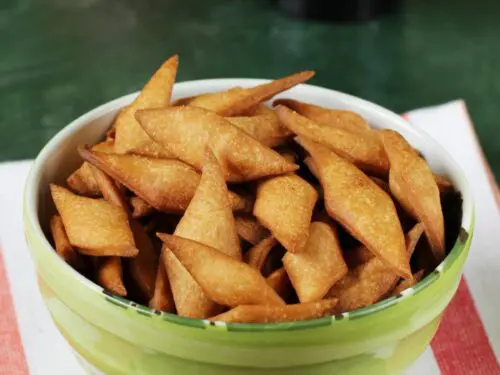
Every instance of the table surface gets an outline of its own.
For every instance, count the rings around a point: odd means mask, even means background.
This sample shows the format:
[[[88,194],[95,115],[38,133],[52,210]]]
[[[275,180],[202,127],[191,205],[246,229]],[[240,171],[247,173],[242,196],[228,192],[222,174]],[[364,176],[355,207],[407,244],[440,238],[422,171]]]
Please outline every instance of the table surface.
[[[301,69],[315,69],[318,73],[311,83],[357,95],[399,112],[461,98],[467,102],[487,157],[496,175],[500,178],[500,137],[496,137],[499,116],[500,78],[498,72],[500,53],[498,18],[500,2],[476,2],[468,0],[405,0],[401,12],[368,23],[343,25],[294,19],[279,12],[270,0],[143,0],[1,0],[0,9],[0,161],[34,157],[47,140],[73,119],[99,104],[138,89],[161,62],[171,54],[178,53],[181,60],[178,80],[224,77],[250,77],[273,78]]]

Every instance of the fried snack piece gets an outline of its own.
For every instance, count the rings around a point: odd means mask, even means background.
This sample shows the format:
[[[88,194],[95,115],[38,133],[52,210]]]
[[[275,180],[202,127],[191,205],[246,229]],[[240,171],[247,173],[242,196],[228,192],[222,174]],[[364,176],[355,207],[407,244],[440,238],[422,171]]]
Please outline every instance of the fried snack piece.
[[[130,204],[132,208],[132,216],[135,220],[136,219],[151,215],[156,211],[153,207],[140,197],[135,196],[130,198]]]
[[[409,258],[411,258],[422,235],[424,233],[425,227],[422,223],[418,223],[413,226],[413,228],[406,234],[405,239],[405,244]]]
[[[132,277],[145,299],[149,300],[153,295],[158,264],[158,255],[155,250],[151,240],[141,225],[136,221],[132,219],[128,221],[134,237],[134,243],[139,252],[136,257],[130,259],[128,263],[130,273]],[[123,209],[126,214],[130,216],[130,211],[126,201],[114,182],[110,177],[96,167],[91,165],[95,179],[104,198],[109,202]],[[116,268],[122,264],[114,262]]]
[[[201,242],[222,252],[238,260],[242,259],[239,237],[238,236],[229,198],[229,192],[223,177],[222,170],[215,156],[211,150],[207,149],[205,153],[205,158],[201,180],[193,197],[182,218],[178,224],[175,231],[175,235]]]
[[[161,157],[171,157],[170,153],[161,146],[153,141],[144,131],[135,118],[135,112],[140,109],[168,107],[170,103],[173,86],[174,85],[178,66],[178,56],[174,55],[167,60],[155,73],[144,87],[136,99],[120,114],[116,120],[115,148],[117,153],[125,153],[132,152],[148,156]]]
[[[334,308],[337,303],[337,299],[326,299],[321,301],[280,306],[248,305],[241,305],[231,310],[213,317],[208,320],[217,321],[222,321],[230,323],[264,323],[287,322],[292,322],[302,320],[307,320],[320,318],[331,314]]]
[[[264,239],[259,243],[253,247],[245,254],[246,262],[248,265],[260,271],[264,264],[271,249],[278,244],[276,240],[273,236],[269,236]]]
[[[307,239],[313,210],[319,195],[314,188],[306,181],[295,174],[291,173],[284,175],[273,177],[259,183],[253,213],[260,223],[270,230],[274,237],[290,252],[300,252],[305,246]]]
[[[291,286],[290,280],[286,271],[284,267],[281,267],[273,272],[266,278],[266,282],[278,293],[278,295],[284,299],[288,296],[289,292],[290,292]]]
[[[127,203],[125,199],[115,183],[110,177],[97,167],[90,165],[94,178],[101,194],[105,200],[123,209],[126,214],[130,216],[130,211]]]
[[[94,264],[95,270],[95,276],[96,282],[104,288],[120,296],[127,296],[127,291],[122,280],[122,271],[121,258],[114,256],[112,257],[93,257]]]
[[[118,292],[118,294],[123,293],[127,294],[127,293],[123,284],[123,275],[122,262],[119,257],[109,257],[108,260],[95,263],[97,273],[96,280],[105,288],[112,288]],[[96,183],[101,194],[106,201],[122,209],[127,216],[131,216],[126,202],[114,181],[102,171],[96,167],[89,164],[90,168],[91,169]],[[132,231],[137,250],[140,249],[139,244],[135,241],[138,239],[136,232],[141,228],[138,224],[134,229],[133,223],[129,222],[130,228]],[[141,249],[136,257],[132,258],[132,262],[140,255]]]
[[[75,251],[73,247],[70,243],[65,230],[61,217],[55,214],[51,219],[50,224],[51,232],[53,237],[56,253],[67,263],[76,269],[79,269],[83,268],[83,260],[79,254]]]
[[[257,245],[259,243],[269,235],[269,231],[259,223],[254,216],[250,215],[236,215],[235,220],[236,227],[239,237],[253,245]]]
[[[157,109],[141,110],[136,112],[136,117],[143,128],[154,140],[161,144],[177,158],[201,170],[205,147],[210,147],[213,151],[221,165],[226,180],[236,182],[256,179],[267,176],[291,172],[297,169],[297,165],[289,163],[273,150],[265,146],[217,114],[200,108],[185,106],[180,106],[163,109]]]
[[[133,192],[142,199],[157,210],[168,213],[183,212],[187,207],[192,198],[200,180],[200,174],[190,166],[178,160],[153,158],[137,155],[127,155],[107,154],[91,151],[85,148],[79,148],[80,155],[86,160],[99,168]],[[231,206],[237,211],[244,211],[249,209],[251,202],[233,193],[230,193]]]
[[[336,128],[320,124],[306,118],[293,111],[287,107],[280,105],[276,110],[281,123],[297,135],[309,138],[314,141],[328,147],[344,158],[350,161],[362,170],[379,175],[387,175],[389,168],[388,160],[381,142],[374,132],[354,133],[340,128]]]
[[[130,225],[133,233],[136,246],[139,250],[138,256],[129,260],[128,266],[130,274],[144,297],[149,300],[153,297],[155,289],[155,282],[157,274],[159,259],[159,254],[155,249],[151,240],[141,225],[136,220],[131,220]]]
[[[335,283],[347,274],[348,269],[343,257],[337,233],[334,227],[322,222],[312,222],[310,228],[309,236],[304,251],[296,254],[289,252],[283,257],[283,264],[301,303],[317,301],[321,300]]]
[[[349,268],[353,268],[358,265],[365,263],[374,257],[374,254],[367,249],[365,245],[361,245],[356,248],[352,249],[344,254],[346,261],[349,266]],[[409,230],[405,237],[405,241],[406,247],[408,253],[408,257],[411,258],[418,242],[424,230],[424,227],[422,223],[416,223],[411,230]]]
[[[252,116],[232,117],[225,117],[229,122],[254,138],[263,144],[269,147],[275,147],[284,144],[289,139],[292,134],[287,128],[281,125],[275,112],[269,109],[270,113]]]
[[[398,285],[394,288],[390,294],[390,296],[397,296],[403,292],[405,290],[417,284],[421,279],[424,274],[424,270],[421,270],[414,274],[414,275],[412,279],[404,280],[400,281]]]
[[[158,311],[171,312],[171,313],[175,311],[175,304],[172,293],[169,279],[166,272],[165,265],[165,259],[166,255],[163,249],[158,263],[157,273],[155,279],[153,297],[149,301],[149,307]]]
[[[129,225],[126,213],[120,208],[103,200],[77,196],[64,188],[51,183],[50,190],[57,209],[63,221],[71,245],[77,247],[80,253],[96,256],[112,256],[133,257],[137,255],[138,251],[135,245],[132,232]]]
[[[249,88],[244,88],[238,87],[225,91],[205,94],[193,98],[187,102],[191,106],[197,107],[209,110],[223,116],[237,116],[242,114],[251,109],[260,103],[268,100],[279,93],[289,89],[312,78],[316,74],[312,71],[303,71],[263,84]]]
[[[365,133],[371,131],[369,124],[359,115],[351,111],[345,110],[332,109],[291,99],[278,99],[273,102],[273,106],[283,105],[293,110],[299,114],[317,123],[349,131],[355,133]]]
[[[91,165],[87,162],[83,162],[83,164],[67,178],[66,182],[71,189],[78,194],[90,197],[100,197],[100,191],[94,178],[93,173],[91,169]]]
[[[336,310],[339,313],[353,310],[364,306],[368,306],[378,301],[388,294],[398,283],[399,277],[394,273],[392,269],[385,264],[377,257],[373,257],[366,262],[359,265],[348,272],[346,276],[335,284],[327,294],[328,298],[336,297],[339,301]],[[423,232],[423,227],[420,223],[407,233],[405,240],[407,253],[410,258],[417,243]],[[412,280],[413,276],[407,279]]]
[[[423,224],[425,228],[425,232],[436,260],[440,262],[445,258],[444,220],[441,205],[439,189],[433,174],[424,159],[420,157],[400,134],[391,130],[381,130],[379,134],[390,161],[389,185],[394,196],[408,213]]]
[[[405,249],[404,234],[393,202],[390,197],[367,176],[353,165],[339,156],[329,149],[304,137],[296,137],[297,142],[309,152],[318,170],[321,184],[324,190],[326,209],[329,215],[349,231],[352,236],[362,243],[397,274],[404,278],[412,278],[408,257]]]
[[[239,238],[236,229],[235,222],[230,205],[227,187],[217,160],[210,149],[206,149],[202,176],[196,192],[178,225],[174,233],[177,236],[202,243],[241,262],[242,257]],[[206,318],[214,314],[219,308],[215,303],[208,299],[201,287],[197,286],[195,280],[188,272],[182,272],[177,268],[184,268],[170,253],[165,259],[165,266],[170,279],[173,295],[178,314],[182,316],[197,318]]]
[[[222,305],[233,307],[241,305],[284,305],[284,301],[279,296],[267,283],[263,276],[256,270],[248,265],[229,256],[218,250],[198,242],[175,236],[158,233],[159,237],[188,271],[202,288],[210,299]]]
[[[75,192],[81,195],[92,197],[96,197],[100,196],[100,191],[94,178],[93,173],[90,167],[89,163],[84,161],[80,168],[79,168],[70,175],[67,180],[68,186]],[[114,153],[114,145],[113,141],[104,141],[93,146],[91,150],[107,153]]]

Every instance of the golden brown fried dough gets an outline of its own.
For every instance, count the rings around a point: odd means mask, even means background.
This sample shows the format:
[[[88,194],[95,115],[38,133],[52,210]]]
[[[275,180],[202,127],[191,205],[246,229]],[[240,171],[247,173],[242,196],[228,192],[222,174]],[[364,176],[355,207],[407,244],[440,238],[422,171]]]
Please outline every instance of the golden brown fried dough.
[[[254,138],[263,144],[269,147],[275,147],[284,144],[289,139],[292,134],[287,128],[281,125],[275,112],[270,109],[270,113],[252,116],[234,117],[225,117],[229,122]]]
[[[227,187],[223,177],[221,168],[211,150],[207,149],[201,179],[195,194],[178,225],[174,233],[177,236],[196,241],[215,249],[241,262],[242,257],[239,238],[236,229],[235,222],[230,205]],[[215,303],[208,299],[201,287],[195,288],[194,280],[189,273],[178,270],[182,265],[173,259],[169,253],[165,264],[171,283],[173,295],[178,314],[182,316],[202,318],[207,318],[219,309]]]
[[[95,274],[96,282],[104,288],[120,296],[127,296],[127,291],[122,280],[122,271],[121,258],[113,256],[114,257],[95,257],[93,258],[95,270]]]
[[[107,154],[91,151],[80,147],[79,151],[82,157],[105,172],[137,195],[157,210],[164,212],[184,212],[192,198],[200,180],[200,174],[188,165],[178,160],[153,158],[136,155],[125,155]],[[247,210],[251,204],[248,200],[230,192],[231,205],[236,211]]]
[[[348,272],[348,274],[334,285],[327,294],[328,298],[337,297],[339,301],[335,312],[340,313],[349,311],[376,303],[392,289],[393,289],[399,280],[398,276],[376,257],[374,257],[367,262],[360,265]]]
[[[381,175],[386,175],[389,168],[388,160],[381,143],[374,132],[354,133],[338,128],[323,125],[315,122],[304,117],[284,106],[280,105],[276,110],[281,123],[299,136],[306,137],[331,149],[344,158],[350,161],[362,170]]]
[[[354,267],[367,262],[373,258],[374,254],[370,251],[363,245],[362,245],[350,250],[344,254],[346,261],[350,268],[355,268]],[[405,244],[409,258],[411,258],[418,242],[420,239],[424,229],[423,225],[420,223],[415,224],[411,230],[409,230],[405,237]]]
[[[245,255],[246,261],[248,265],[260,271],[264,264],[271,249],[278,244],[276,240],[273,236],[269,236],[264,239],[259,243],[250,249]]]
[[[287,273],[284,267],[281,267],[273,272],[266,278],[266,282],[278,293],[278,295],[284,299],[288,296],[291,289],[291,283]]]
[[[101,194],[106,201],[122,209],[127,216],[130,216],[129,208],[122,194],[113,180],[106,174],[95,166],[90,165],[95,181]],[[110,257],[109,259],[100,263],[97,267],[97,278],[101,280],[102,285],[108,285],[114,288],[121,293],[123,293],[122,287],[123,285],[123,276],[122,261],[117,257]],[[139,250],[139,254],[135,257],[130,259],[133,264],[141,253],[143,247],[148,245],[147,241],[150,241],[146,234],[141,232],[140,224],[128,221],[133,234],[135,246]],[[138,284],[140,290],[145,285]],[[135,273],[131,276],[136,277]],[[144,279],[138,280],[143,281]]]
[[[140,251],[136,257],[129,260],[129,266],[130,274],[144,297],[148,300],[152,299],[155,289],[155,283],[159,259],[159,254],[155,249],[151,240],[141,225],[136,220],[131,220],[130,225],[133,233],[136,246]]]
[[[298,252],[303,249],[307,240],[312,214],[315,205],[318,198],[318,194],[314,188],[306,181],[295,174],[290,173],[285,175],[274,177],[261,182],[258,186],[256,199],[253,212],[261,224],[268,228],[276,239],[290,252]]]
[[[162,253],[159,260],[158,265],[155,281],[154,288],[153,296],[149,302],[149,307],[158,311],[171,312],[175,312],[175,303],[173,299],[170,282],[165,269],[164,260],[165,254],[162,249]]]
[[[302,320],[316,319],[331,314],[337,302],[337,299],[327,299],[321,301],[291,305],[278,306],[250,305],[242,305],[226,312],[210,318],[213,321],[222,321],[230,323],[264,323],[287,322],[292,322]]]
[[[225,91],[205,94],[193,98],[187,102],[191,106],[202,108],[215,112],[220,115],[225,116],[238,116],[253,108],[260,103],[270,99],[277,94],[306,81],[314,76],[314,71],[302,71],[268,83],[249,88],[244,88],[238,87]]]
[[[148,156],[161,157],[169,157],[171,154],[160,145],[152,141],[137,122],[135,118],[135,112],[140,109],[165,107],[169,106],[178,66],[178,56],[174,55],[167,60],[155,73],[144,87],[136,99],[120,114],[116,120],[115,148],[117,153],[124,153],[133,152]]]
[[[214,302],[204,291],[200,285],[191,275],[191,274],[179,260],[175,254],[174,255],[165,244],[163,248],[164,254],[164,267],[167,272],[173,299],[177,310],[177,315],[193,318],[202,319],[217,313],[221,311],[221,307]],[[173,292],[178,290],[178,293]]]
[[[115,153],[115,150],[114,141],[110,140],[106,140],[104,141],[99,143],[91,147],[93,148],[90,148],[94,151],[106,153],[111,154],[111,153]]]
[[[196,191],[182,218],[178,224],[175,231],[175,235],[203,243],[220,251],[238,260],[242,260],[239,238],[236,229],[235,220],[233,216],[229,199],[229,192],[223,177],[222,172],[217,160],[211,150],[207,148],[201,179]]]
[[[422,223],[418,223],[414,225],[414,227],[406,234],[405,239],[405,244],[409,258],[411,258],[421,237],[424,232],[425,227]]]
[[[352,164],[340,157],[331,150],[304,137],[296,137],[297,142],[309,152],[318,170],[321,184],[324,190],[326,209],[329,215],[347,229],[352,235],[399,275],[405,278],[411,278],[411,273],[408,256],[405,250],[404,236],[394,204],[389,195],[380,188],[367,176]]]
[[[236,227],[239,237],[253,245],[257,245],[259,243],[269,235],[269,231],[259,223],[254,216],[250,215],[236,215],[235,220]]]
[[[348,271],[347,266],[343,258],[342,251],[340,246],[335,228],[323,222],[312,222],[310,228],[309,236],[304,251],[296,254],[289,252],[283,257],[283,264],[301,303],[317,301],[321,300],[335,283],[346,275]]]
[[[127,203],[125,199],[115,183],[108,175],[98,168],[92,165],[90,165],[94,178],[101,194],[105,200],[123,209],[126,214],[129,215],[130,211]]]
[[[363,263],[348,272],[346,276],[335,284],[327,294],[327,297],[334,297],[338,298],[339,302],[336,308],[338,312],[344,312],[352,310],[375,303],[384,297],[397,285],[399,278],[393,271],[376,256]],[[420,237],[423,232],[423,226],[417,223],[414,228],[407,233],[405,240],[407,254],[411,256]],[[412,280],[413,276],[407,279]]]
[[[421,270],[414,274],[414,275],[412,279],[404,280],[400,281],[398,285],[397,285],[391,293],[390,296],[397,296],[403,292],[405,290],[417,284],[421,279],[424,273],[424,270]]]
[[[351,111],[326,108],[320,106],[291,99],[279,99],[274,101],[273,106],[283,105],[293,110],[299,114],[317,123],[349,131],[355,133],[364,133],[371,130],[367,121],[357,114]]]
[[[424,225],[425,231],[436,261],[442,261],[445,256],[444,221],[441,205],[439,189],[434,176],[424,159],[420,157],[401,135],[391,130],[383,130],[379,133],[390,161],[390,169],[389,184],[393,194],[405,210]]]
[[[57,254],[67,263],[76,269],[82,268],[83,264],[83,260],[80,256],[74,249],[70,243],[65,230],[61,217],[55,214],[51,219],[50,224],[51,231],[54,241],[55,249]]]
[[[151,215],[156,211],[153,207],[140,197],[135,196],[130,199],[130,204],[132,207],[132,216],[135,220],[136,219]]]
[[[85,162],[67,178],[67,183],[70,188],[75,192],[81,195],[92,197],[96,197],[100,196],[100,191],[95,180],[89,163]]]
[[[138,251],[135,245],[132,232],[130,229],[126,213],[120,208],[103,200],[77,196],[68,190],[59,186],[52,184],[50,186],[52,196],[58,211],[63,221],[71,245],[77,247],[80,253],[97,256],[112,256],[133,257],[137,255]]]
[[[256,304],[263,305],[284,305],[283,301],[274,290],[269,286],[264,278],[258,271],[244,263],[233,258],[213,248],[198,242],[175,236],[158,233],[159,237],[203,289],[208,297],[219,304],[231,307]]]
[[[191,165],[200,170],[203,163],[203,155],[206,147],[210,147],[213,151],[221,165],[226,180],[234,182],[252,180],[267,176],[291,172],[299,168],[295,164],[289,163],[273,150],[265,146],[217,114],[200,108],[185,106],[180,106],[163,109],[157,109],[141,110],[136,112],[136,117],[143,128],[149,136],[162,145],[175,157]]]
[[[93,173],[88,162],[84,162],[79,169],[78,169],[69,176],[67,180],[68,186],[75,192],[81,195],[92,197],[97,197],[101,195],[99,188],[94,178]],[[91,150],[107,153],[114,153],[114,145],[113,141],[104,141],[93,146]]]

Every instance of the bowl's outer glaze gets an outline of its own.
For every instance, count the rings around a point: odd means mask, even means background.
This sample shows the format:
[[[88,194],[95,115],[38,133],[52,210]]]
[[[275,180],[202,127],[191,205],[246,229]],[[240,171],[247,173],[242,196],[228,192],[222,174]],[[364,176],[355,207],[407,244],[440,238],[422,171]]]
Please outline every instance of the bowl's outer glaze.
[[[352,109],[360,113],[376,127],[390,127],[400,131],[428,158],[433,169],[448,174],[464,196],[464,216],[460,235],[451,253],[436,271],[404,294],[352,313],[306,322],[263,325],[212,324],[207,321],[193,320],[156,312],[123,299],[104,293],[102,289],[81,276],[59,259],[44,236],[38,220],[45,224],[52,210],[48,196],[48,182],[62,181],[77,164],[76,145],[95,142],[109,125],[119,109],[131,101],[135,95],[123,97],[98,108],[76,120],[62,131],[49,143],[36,160],[26,186],[24,217],[27,242],[36,266],[42,296],[58,328],[91,372],[97,369],[108,374],[202,374],[206,375],[247,374],[327,375],[334,374],[398,374],[423,352],[437,329],[442,313],[456,291],[471,242],[474,222],[472,203],[465,178],[453,161],[431,140],[412,129],[395,114],[362,100],[329,90],[303,85],[289,91],[285,96],[324,105]],[[176,86],[177,98],[209,91],[222,90],[234,85],[248,86],[263,82],[259,80],[212,80],[184,83]]]

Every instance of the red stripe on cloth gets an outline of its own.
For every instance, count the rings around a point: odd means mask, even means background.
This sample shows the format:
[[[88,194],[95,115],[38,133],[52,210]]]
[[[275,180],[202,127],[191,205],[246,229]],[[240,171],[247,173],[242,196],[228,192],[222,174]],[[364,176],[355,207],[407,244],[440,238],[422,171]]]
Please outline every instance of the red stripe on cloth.
[[[1,249],[0,247],[0,375],[24,375],[29,373],[19,332],[12,298],[6,272]]]
[[[456,294],[445,312],[438,331],[431,344],[432,349],[442,375],[500,375],[500,368],[471,295],[467,282],[462,278]]]

